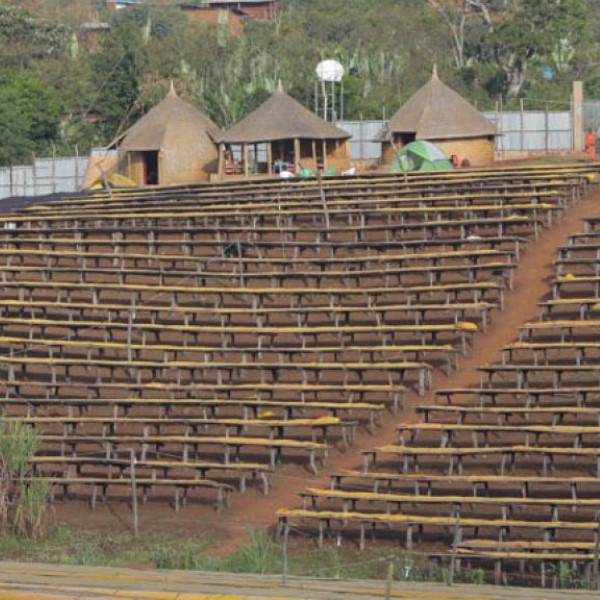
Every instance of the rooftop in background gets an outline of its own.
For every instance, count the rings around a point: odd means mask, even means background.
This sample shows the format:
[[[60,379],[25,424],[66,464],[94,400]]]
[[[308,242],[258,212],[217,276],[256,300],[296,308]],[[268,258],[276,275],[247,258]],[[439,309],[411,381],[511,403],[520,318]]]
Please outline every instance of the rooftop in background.
[[[168,3],[155,0],[108,0],[107,5],[113,9],[118,10],[137,5],[160,6],[173,5],[178,7],[186,13],[193,20],[200,20],[197,15],[203,11],[225,10],[235,12],[248,18],[253,18],[261,20],[271,20],[275,18],[278,12],[279,0],[201,0],[186,2],[180,2]]]

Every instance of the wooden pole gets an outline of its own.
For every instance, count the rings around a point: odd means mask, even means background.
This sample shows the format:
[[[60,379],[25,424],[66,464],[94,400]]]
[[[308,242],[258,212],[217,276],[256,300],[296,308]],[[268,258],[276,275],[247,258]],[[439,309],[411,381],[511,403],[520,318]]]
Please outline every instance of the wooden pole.
[[[390,556],[387,572],[385,590],[385,600],[390,600],[391,596],[392,583],[394,575],[394,562],[395,558]]]
[[[597,528],[594,535],[594,547],[593,570],[593,580],[592,587],[597,590],[600,590],[600,567],[599,563],[600,559],[600,521],[599,519]]]
[[[224,173],[224,144],[219,144],[218,168],[218,173],[219,177],[223,177]]]
[[[244,142],[243,147],[243,153],[244,171],[244,175],[247,176],[249,175],[249,151],[248,144]]]
[[[299,174],[300,166],[300,140],[296,137],[293,142],[294,146],[294,170],[296,175]]]
[[[130,449],[130,472],[132,492],[133,523],[133,529],[135,539],[139,536],[139,528],[138,505],[137,492],[136,479],[135,466],[136,462],[135,453],[134,449]]]
[[[452,586],[453,584],[456,567],[456,558],[460,528],[460,517],[458,514],[454,528],[454,535],[453,539],[451,560],[450,567],[447,584],[448,586]]]
[[[289,529],[289,525],[286,520],[284,524],[283,536],[282,553],[282,586],[287,588],[288,578],[288,547]]]
[[[273,172],[273,157],[272,146],[272,142],[268,142],[267,145],[267,155],[268,169],[268,173],[270,176]]]

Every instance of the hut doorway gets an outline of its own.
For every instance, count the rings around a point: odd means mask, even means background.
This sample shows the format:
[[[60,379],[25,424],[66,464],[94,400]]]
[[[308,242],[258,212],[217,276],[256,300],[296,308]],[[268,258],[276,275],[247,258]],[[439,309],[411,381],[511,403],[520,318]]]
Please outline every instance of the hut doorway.
[[[158,151],[144,151],[142,155],[144,167],[144,185],[158,185],[159,181],[159,170]]]

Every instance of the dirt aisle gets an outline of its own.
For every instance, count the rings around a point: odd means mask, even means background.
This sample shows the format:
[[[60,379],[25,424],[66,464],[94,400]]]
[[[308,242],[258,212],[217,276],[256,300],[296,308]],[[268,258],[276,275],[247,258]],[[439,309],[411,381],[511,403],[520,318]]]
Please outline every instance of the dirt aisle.
[[[549,294],[548,280],[554,273],[552,262],[556,255],[556,247],[566,243],[569,234],[582,231],[581,217],[600,214],[600,191],[595,188],[585,199],[567,210],[561,221],[548,230],[527,247],[515,275],[514,289],[506,294],[504,311],[492,313],[492,322],[485,333],[476,336],[474,345],[466,357],[462,357],[457,371],[449,378],[438,373],[434,378],[434,388],[468,386],[478,382],[479,376],[475,369],[479,365],[498,361],[500,346],[512,341],[517,336],[517,327],[528,320],[537,319],[539,311],[536,303]],[[360,463],[359,450],[397,441],[394,426],[396,422],[414,419],[413,407],[416,402],[431,403],[434,397],[433,392],[420,400],[412,395],[405,410],[395,418],[384,419],[384,426],[373,435],[363,431],[359,432],[356,446],[345,455],[335,451],[330,454],[327,464],[320,477],[312,477],[298,468],[283,467],[273,477],[273,489],[267,497],[234,495],[231,511],[215,523],[222,532],[221,541],[211,554],[224,554],[232,551],[247,540],[245,530],[267,528],[275,523],[274,514],[278,508],[298,506],[299,500],[297,493],[307,486],[328,485],[328,473],[341,468],[357,468]]]

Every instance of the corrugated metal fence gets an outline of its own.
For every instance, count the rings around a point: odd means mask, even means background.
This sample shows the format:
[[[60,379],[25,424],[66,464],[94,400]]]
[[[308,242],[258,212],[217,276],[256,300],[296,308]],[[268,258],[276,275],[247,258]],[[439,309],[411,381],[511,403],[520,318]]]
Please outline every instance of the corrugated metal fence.
[[[573,147],[573,125],[571,111],[566,111],[525,110],[527,111],[510,111],[484,112],[485,116],[496,125],[500,135],[496,139],[496,150],[503,153],[518,152],[552,152],[571,151]],[[350,142],[352,160],[378,160],[381,156],[381,145],[372,141],[377,133],[384,126],[384,121],[374,120],[370,121],[343,121],[336,124],[353,136]],[[598,124],[600,124],[600,103],[598,103]]]
[[[33,165],[4,167],[0,169],[0,198],[15,196],[33,196],[49,194],[74,192],[81,189],[88,162],[88,157],[69,157],[65,158],[44,158],[36,159]]]

